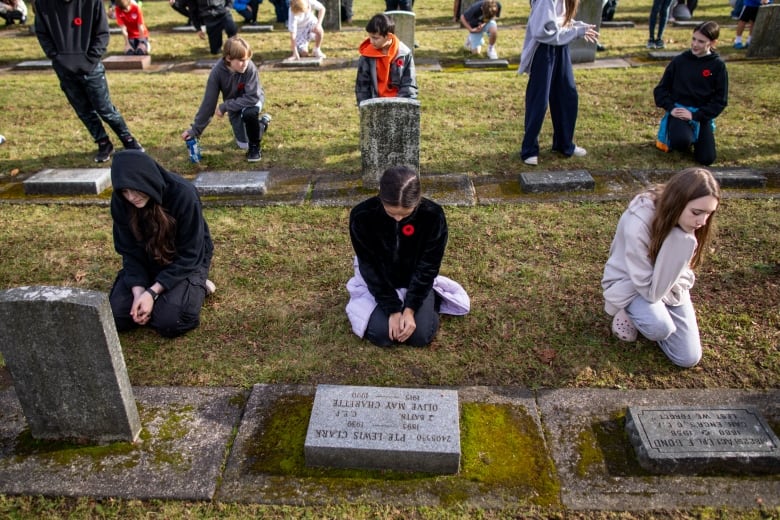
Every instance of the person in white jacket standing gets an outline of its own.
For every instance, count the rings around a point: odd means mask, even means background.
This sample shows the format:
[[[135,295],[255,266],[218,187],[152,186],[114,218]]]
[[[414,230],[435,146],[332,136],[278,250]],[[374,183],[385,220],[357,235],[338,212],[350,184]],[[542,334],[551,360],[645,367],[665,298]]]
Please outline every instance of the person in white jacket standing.
[[[537,165],[539,152],[538,138],[549,103],[553,129],[552,150],[567,156],[586,156],[586,150],[574,144],[573,139],[578,109],[578,96],[575,84],[568,44],[579,37],[591,42],[597,42],[599,36],[595,26],[574,20],[579,0],[533,0],[525,37],[518,73],[529,73],[525,99],[525,132],[520,153],[521,158],[527,165]]]
[[[656,341],[669,359],[678,366],[693,367],[701,360],[702,350],[698,326],[689,291],[694,286],[695,276],[692,270],[700,265],[710,240],[714,214],[720,202],[720,186],[707,169],[695,167],[686,169],[676,174],[664,185],[657,186],[635,197],[621,217],[611,246],[602,281],[606,312],[613,316],[612,331],[621,341],[635,341],[639,333],[652,341]]]

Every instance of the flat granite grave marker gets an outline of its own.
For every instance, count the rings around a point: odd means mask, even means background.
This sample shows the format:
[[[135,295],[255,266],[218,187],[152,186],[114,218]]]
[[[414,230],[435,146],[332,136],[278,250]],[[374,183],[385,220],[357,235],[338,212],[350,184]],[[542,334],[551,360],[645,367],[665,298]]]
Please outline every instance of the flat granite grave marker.
[[[106,70],[144,70],[150,67],[151,63],[151,55],[112,55],[102,60]]]
[[[519,180],[522,190],[527,193],[555,192],[562,191],[591,190],[595,189],[595,181],[591,175],[586,171],[582,170],[574,170],[570,171],[549,171],[522,173]]]
[[[86,168],[84,169],[44,169],[22,182],[25,194],[71,195],[92,194],[100,194],[111,185],[110,168]]]
[[[693,474],[705,471],[764,473],[780,472],[780,441],[754,407],[648,407],[627,407],[626,430],[642,467],[655,473],[675,474]]]
[[[201,195],[266,195],[269,176],[269,171],[256,171],[254,172],[205,172],[199,175],[193,182],[193,184]]]
[[[136,441],[140,432],[141,425],[108,298],[105,293],[65,287],[34,286],[13,288],[0,292],[0,349],[13,381],[15,390],[34,438],[53,440],[78,439],[93,442]]]
[[[458,473],[460,460],[460,441],[458,395],[456,390],[395,388],[352,386],[318,385],[304,447],[306,465],[311,466],[396,470],[448,474]]]

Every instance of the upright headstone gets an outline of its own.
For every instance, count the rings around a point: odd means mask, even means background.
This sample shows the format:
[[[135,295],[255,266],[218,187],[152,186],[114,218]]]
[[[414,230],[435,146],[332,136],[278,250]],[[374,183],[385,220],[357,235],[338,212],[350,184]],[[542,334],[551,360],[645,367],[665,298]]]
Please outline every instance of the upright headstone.
[[[458,473],[460,460],[460,441],[458,395],[456,390],[430,389],[390,388],[357,386],[318,385],[304,447],[306,465],[313,466],[401,470],[447,474]]]
[[[780,57],[780,38],[777,37],[780,32],[780,4],[774,3],[775,4],[764,5],[760,7],[751,33],[751,41],[747,51],[747,57],[774,58]]]
[[[341,0],[323,0],[322,2],[326,9],[322,24],[323,29],[327,31],[341,31]]]
[[[395,34],[410,50],[413,54],[415,46],[415,13],[410,11],[404,11],[397,10],[393,11],[386,11],[385,14],[395,21]]]
[[[419,171],[420,129],[420,102],[414,99],[402,98],[373,98],[361,102],[359,106],[360,116],[360,145],[364,186],[372,188],[376,187],[383,172],[390,166],[406,165]]]
[[[602,0],[584,0],[579,3],[576,15],[577,20],[596,26],[596,30],[599,31],[601,26],[602,8]],[[596,55],[596,44],[585,40],[584,38],[579,38],[568,45],[572,63],[585,63],[595,61]]]
[[[107,296],[99,292],[63,287],[34,286],[14,288],[0,292],[0,348],[33,437],[39,439],[76,439],[94,442],[135,441],[140,433],[141,425]]]
[[[761,472],[775,473],[780,471],[780,441],[755,408],[747,406],[699,407],[655,407],[642,406],[628,408],[626,418],[626,432],[636,452],[640,465],[649,471],[670,474],[691,474],[707,471],[756,473]]]

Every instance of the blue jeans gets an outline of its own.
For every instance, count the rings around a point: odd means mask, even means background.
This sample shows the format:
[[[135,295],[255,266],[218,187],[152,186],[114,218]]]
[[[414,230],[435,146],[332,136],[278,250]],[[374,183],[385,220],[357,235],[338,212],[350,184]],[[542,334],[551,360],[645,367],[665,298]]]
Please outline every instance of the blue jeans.
[[[60,86],[77,115],[85,125],[95,142],[109,138],[101,121],[101,120],[108,124],[117,136],[122,140],[129,138],[131,134],[123,118],[111,101],[103,64],[99,63],[92,72],[82,75],[71,72],[58,65],[55,59],[53,66],[60,81]]]
[[[672,2],[672,0],[653,0],[649,20],[649,40],[658,40],[662,39],[664,30],[667,23],[668,18]],[[655,32],[657,22],[658,30],[656,34]]]
[[[693,367],[701,360],[702,352],[699,330],[694,309],[690,297],[687,292],[680,306],[670,306],[661,301],[654,303],[650,303],[641,296],[637,296],[628,306],[625,310],[639,332],[649,340],[656,341],[667,357],[676,365],[683,367]]]

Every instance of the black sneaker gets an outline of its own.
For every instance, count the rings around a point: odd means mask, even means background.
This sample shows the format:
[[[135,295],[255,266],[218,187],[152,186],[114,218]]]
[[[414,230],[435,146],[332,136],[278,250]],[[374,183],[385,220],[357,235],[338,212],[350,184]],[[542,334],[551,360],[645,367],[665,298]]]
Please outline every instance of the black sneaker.
[[[113,145],[109,139],[107,139],[98,142],[98,150],[93,160],[98,163],[102,163],[108,161],[114,149]]]
[[[249,144],[249,147],[246,155],[248,162],[256,162],[260,161],[262,156],[260,149],[258,145]]]
[[[663,39],[657,39],[655,42],[655,48],[658,49],[664,49],[665,47],[665,43]]]
[[[129,137],[123,138],[123,145],[126,150],[138,150],[142,152],[145,151],[141,144],[132,136],[127,136]]]

